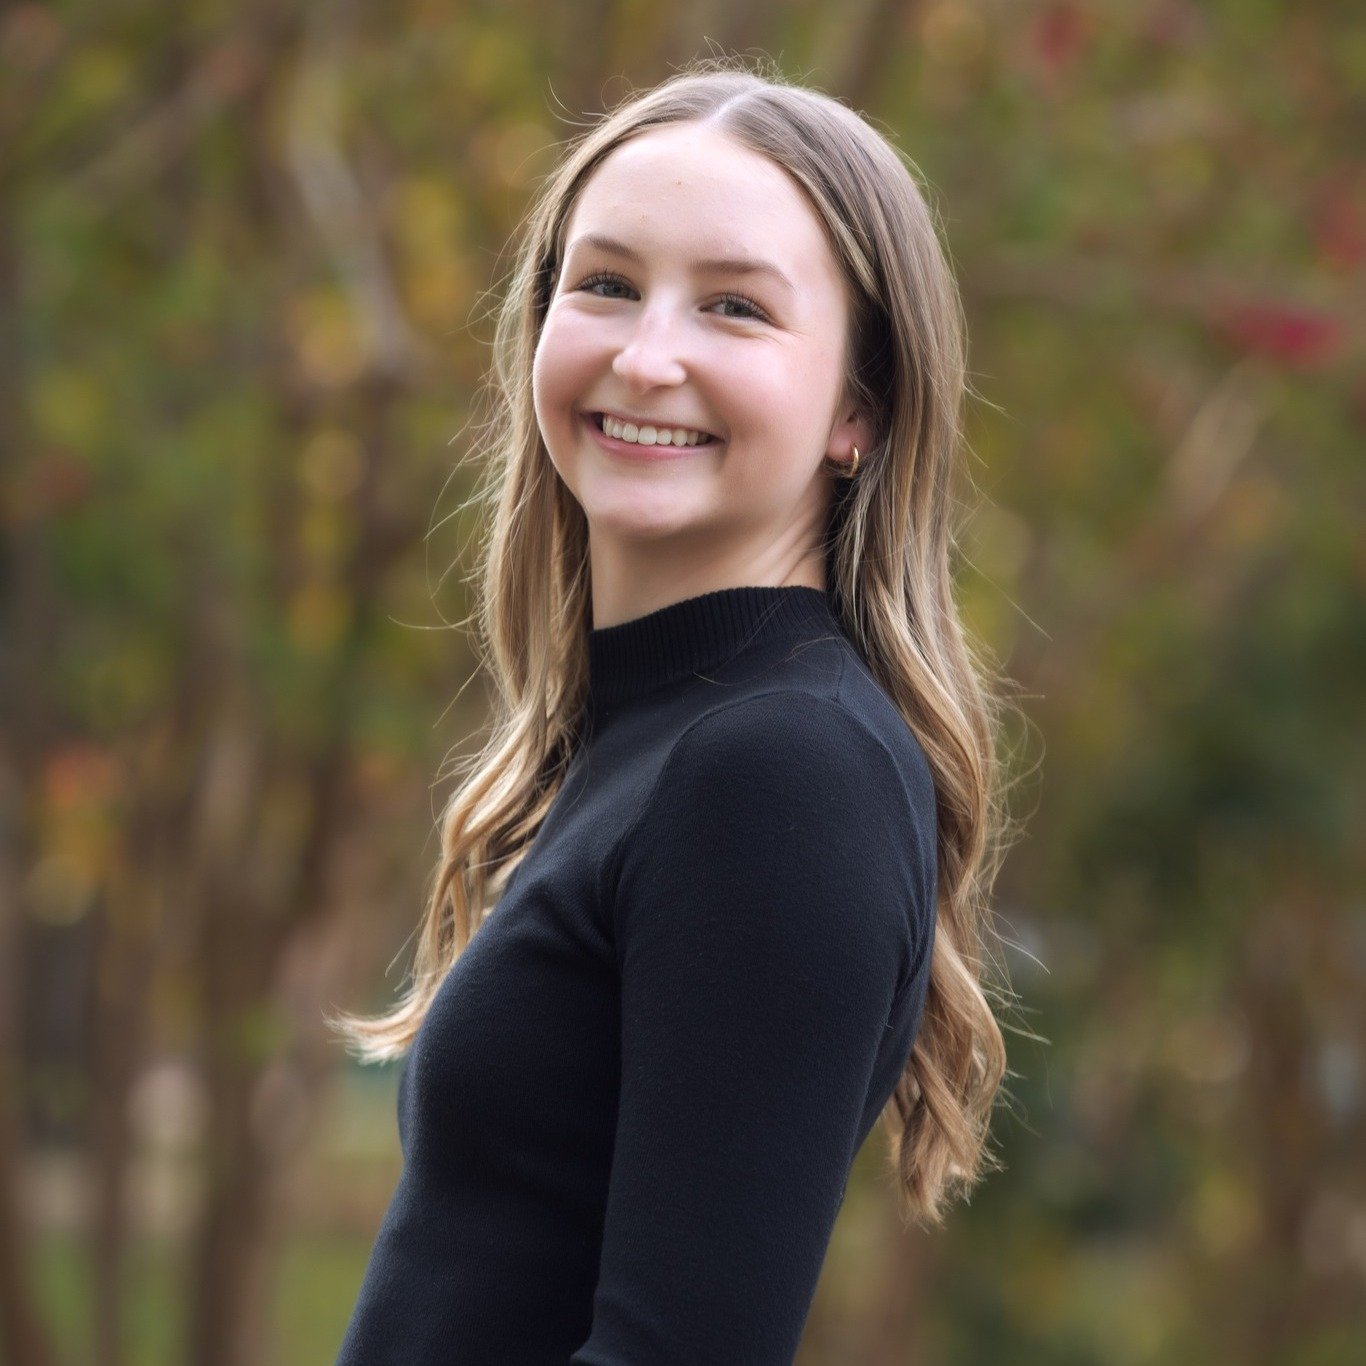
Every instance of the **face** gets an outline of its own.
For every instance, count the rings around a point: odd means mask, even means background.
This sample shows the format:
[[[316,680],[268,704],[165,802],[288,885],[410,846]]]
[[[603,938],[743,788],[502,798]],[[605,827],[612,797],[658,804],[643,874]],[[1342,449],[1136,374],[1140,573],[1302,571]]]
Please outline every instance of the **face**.
[[[820,221],[800,188],[776,164],[711,129],[687,123],[645,133],[610,152],[584,186],[566,228],[563,264],[536,351],[533,376],[535,411],[550,457],[588,519],[594,574],[609,561],[626,574],[664,563],[686,578],[697,566],[726,564],[758,573],[809,556],[820,540],[834,477],[821,462],[847,460],[854,442],[866,449],[865,427],[840,407],[848,326],[846,290]],[[641,428],[672,431],[671,444],[638,445]]]

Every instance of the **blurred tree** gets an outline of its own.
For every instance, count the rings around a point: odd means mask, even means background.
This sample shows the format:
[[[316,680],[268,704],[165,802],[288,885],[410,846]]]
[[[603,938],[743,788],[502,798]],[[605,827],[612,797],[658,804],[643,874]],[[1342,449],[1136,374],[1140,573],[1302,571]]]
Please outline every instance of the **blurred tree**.
[[[926,175],[960,274],[972,337],[971,470],[985,496],[961,552],[964,608],[1030,696],[1047,768],[1000,889],[1012,973],[1050,1048],[1013,1047],[1020,1125],[1001,1125],[1009,1169],[936,1241],[900,1229],[865,1154],[812,1312],[802,1363],[1349,1362],[1365,1330],[1362,843],[1366,558],[1362,553],[1366,219],[1366,15],[1332,4],[968,0],[696,6],[263,3],[201,4],[9,5],[0,16],[0,443],[4,537],[0,597],[0,1357],[23,1365],[137,1358],[131,1254],[144,1235],[145,1098],[160,1061],[190,1059],[198,1086],[182,1104],[198,1167],[165,1305],[185,1321],[176,1358],[214,1366],[327,1356],[350,1306],[338,1303],[330,1343],[274,1348],[270,1296],[298,1169],[336,1074],[337,1052],[317,1025],[323,1003],[393,993],[375,980],[420,911],[428,779],[448,736],[479,728],[480,698],[440,707],[476,664],[465,633],[412,627],[429,516],[450,495],[441,560],[458,568],[478,521],[468,468],[450,469],[487,360],[487,302],[510,233],[559,142],[621,93],[706,50],[756,50],[873,115]],[[73,1330],[43,1296],[35,1236],[56,1219],[36,1175],[65,1153],[88,1186],[89,1335]]]

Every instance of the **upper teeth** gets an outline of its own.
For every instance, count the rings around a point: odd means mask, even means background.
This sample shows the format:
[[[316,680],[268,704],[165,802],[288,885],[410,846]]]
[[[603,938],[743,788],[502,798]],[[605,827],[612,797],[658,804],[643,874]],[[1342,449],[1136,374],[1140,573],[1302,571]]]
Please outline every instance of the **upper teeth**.
[[[680,428],[669,429],[643,426],[621,421],[609,415],[603,415],[603,431],[612,437],[635,443],[649,445],[694,445],[710,439],[708,433]]]

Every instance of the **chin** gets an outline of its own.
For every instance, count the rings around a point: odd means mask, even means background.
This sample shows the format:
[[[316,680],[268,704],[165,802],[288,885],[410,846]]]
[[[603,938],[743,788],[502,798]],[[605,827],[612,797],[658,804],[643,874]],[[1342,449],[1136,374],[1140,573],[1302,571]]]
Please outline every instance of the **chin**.
[[[676,499],[669,503],[628,497],[619,499],[594,501],[584,509],[590,527],[595,534],[608,536],[621,541],[656,541],[696,530],[696,520],[680,514]]]
[[[589,517],[590,528],[599,536],[605,535],[621,542],[658,542],[685,534],[693,529],[689,524],[670,517],[650,518],[625,515],[600,515]]]

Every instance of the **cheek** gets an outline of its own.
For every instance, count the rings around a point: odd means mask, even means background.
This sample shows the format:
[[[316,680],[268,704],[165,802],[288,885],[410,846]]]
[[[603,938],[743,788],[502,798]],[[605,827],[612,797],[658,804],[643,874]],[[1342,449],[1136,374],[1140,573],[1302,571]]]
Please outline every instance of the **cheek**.
[[[538,354],[544,353],[547,370],[559,374],[574,375],[590,367],[604,348],[601,327],[594,328],[591,320],[578,316],[570,309],[558,310],[552,307],[543,325]]]
[[[841,380],[842,353],[838,345],[831,345],[823,337],[818,342],[801,348],[793,358],[792,371],[792,384],[801,392],[807,406],[821,406],[828,401],[833,405]]]
[[[572,324],[567,324],[552,310],[544,324],[533,361],[533,390],[538,414],[544,420],[555,416],[553,410],[571,399],[586,367],[583,343]]]
[[[717,366],[715,372],[737,413],[747,413],[760,428],[783,434],[784,441],[794,429],[805,430],[825,416],[834,403],[836,358],[821,351],[804,352],[793,348],[773,348],[734,358],[731,366]]]
[[[544,321],[540,335],[537,341],[533,361],[533,379],[539,386],[553,381],[554,373],[558,366],[559,347],[559,330],[552,314]]]

